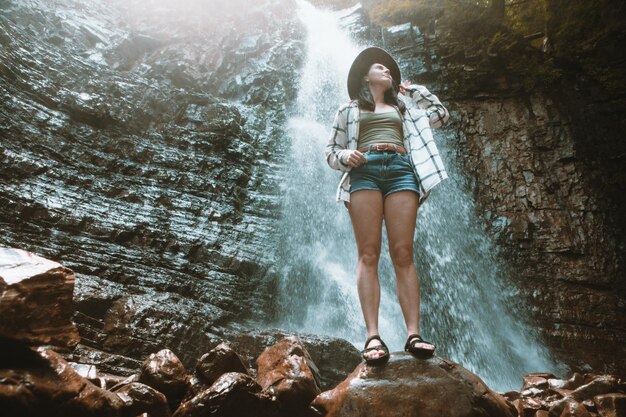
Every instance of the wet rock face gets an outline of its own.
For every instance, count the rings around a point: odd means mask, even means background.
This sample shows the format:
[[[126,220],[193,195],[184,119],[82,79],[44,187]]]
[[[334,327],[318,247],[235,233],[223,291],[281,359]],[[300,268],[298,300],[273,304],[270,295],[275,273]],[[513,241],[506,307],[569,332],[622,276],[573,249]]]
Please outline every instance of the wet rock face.
[[[364,362],[356,368],[353,373],[334,389],[320,394],[311,404],[313,415],[349,417],[353,416],[388,417],[421,416],[426,417],[453,416],[469,416],[512,417],[516,414],[513,406],[502,397],[492,391],[476,376],[457,364],[435,356],[427,360],[416,359],[409,353],[400,352],[392,354],[388,363],[379,367],[367,366]]]
[[[75,302],[77,310],[74,318],[83,339],[75,355],[119,373],[131,374],[148,354],[167,347],[176,351],[187,367],[201,355],[222,330],[266,310],[272,251],[270,228],[278,211],[275,153],[284,145],[281,123],[286,106],[294,95],[295,71],[303,54],[299,46],[301,31],[290,2],[274,1],[242,5],[237,1],[217,10],[200,1],[191,1],[183,13],[175,2],[164,2],[158,7],[147,7],[143,1],[113,2],[77,8],[76,2],[4,2],[0,16],[0,216],[0,244],[28,249],[62,263],[76,272]]]

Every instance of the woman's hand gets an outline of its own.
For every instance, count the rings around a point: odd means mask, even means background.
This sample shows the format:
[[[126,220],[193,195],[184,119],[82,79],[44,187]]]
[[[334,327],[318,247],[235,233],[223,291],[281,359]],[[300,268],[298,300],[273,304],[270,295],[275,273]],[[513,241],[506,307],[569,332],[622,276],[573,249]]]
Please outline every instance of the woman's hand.
[[[412,83],[409,81],[407,80],[399,84],[399,92],[404,95],[406,95],[406,87],[410,86]]]
[[[367,162],[367,160],[364,155],[360,151],[356,150],[352,150],[345,161],[347,165],[354,168],[359,166]]]

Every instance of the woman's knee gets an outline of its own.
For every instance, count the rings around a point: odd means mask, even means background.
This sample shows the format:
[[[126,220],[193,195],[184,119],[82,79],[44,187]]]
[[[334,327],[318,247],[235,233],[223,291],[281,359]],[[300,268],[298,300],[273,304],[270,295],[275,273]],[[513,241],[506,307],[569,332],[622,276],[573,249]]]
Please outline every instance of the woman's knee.
[[[412,245],[404,245],[402,246],[398,246],[390,249],[390,256],[394,267],[404,268],[412,266],[414,262],[413,255],[413,250]]]
[[[380,251],[375,249],[368,249],[370,250],[365,250],[359,253],[359,258],[358,260],[360,264],[366,267],[377,267],[379,261],[380,255]]]

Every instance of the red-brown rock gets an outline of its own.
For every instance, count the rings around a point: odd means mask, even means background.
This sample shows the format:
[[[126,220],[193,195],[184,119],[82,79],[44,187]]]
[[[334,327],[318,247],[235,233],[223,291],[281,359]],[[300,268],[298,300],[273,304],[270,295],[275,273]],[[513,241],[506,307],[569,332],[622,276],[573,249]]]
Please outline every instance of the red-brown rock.
[[[168,349],[164,349],[156,353],[150,355],[144,362],[141,369],[139,380],[140,382],[149,386],[164,394],[167,398],[171,409],[175,409],[180,403],[186,389],[186,382],[185,368],[179,359],[173,352]]]
[[[229,338],[229,344],[243,359],[252,376],[256,378],[256,360],[264,350],[286,337],[296,336],[300,339],[320,373],[320,390],[329,390],[333,388],[346,378],[362,360],[359,350],[346,340],[318,335],[302,333],[296,333],[280,329],[266,329],[264,330],[256,330],[234,336]]]
[[[0,248],[0,318],[0,336],[14,339],[33,345],[45,344],[66,347],[74,347],[80,340],[78,332],[71,319],[74,310],[72,301],[75,277],[73,272],[60,264],[20,249]]]
[[[150,417],[170,417],[170,413],[167,401],[165,395],[147,385],[140,383],[134,382],[118,388],[115,392],[125,404],[122,410],[125,415],[130,416],[137,416],[147,412]]]
[[[256,360],[258,372],[257,379],[263,389],[276,396],[284,410],[289,410],[293,411],[306,409],[311,401],[321,392],[319,388],[319,372],[299,338],[295,337],[287,337],[265,350]]]
[[[247,374],[231,372],[221,375],[210,388],[200,393],[188,401],[183,402],[172,417],[202,417],[206,416],[237,417],[249,416],[254,417],[270,416],[276,408],[276,404],[268,393],[263,393],[260,386]]]
[[[533,373],[527,375],[523,377],[522,391],[531,388],[544,389],[549,386],[548,380],[556,378],[553,374],[549,373]]]
[[[601,417],[626,417],[626,394],[622,393],[610,393],[612,394],[597,395],[593,400]]]
[[[380,417],[405,417],[409,416],[432,417],[512,417],[517,414],[514,406],[503,397],[490,390],[482,380],[456,363],[434,356],[426,360],[417,359],[406,352],[393,353],[387,364],[378,367],[368,366],[364,363],[358,366],[351,375],[334,389],[320,394],[311,404],[312,412],[319,416],[332,417],[351,417],[355,416]]]
[[[230,372],[236,372],[248,374],[247,370],[238,354],[225,343],[222,343],[201,357],[196,366],[196,373],[205,382],[210,385],[219,378],[222,374]]]

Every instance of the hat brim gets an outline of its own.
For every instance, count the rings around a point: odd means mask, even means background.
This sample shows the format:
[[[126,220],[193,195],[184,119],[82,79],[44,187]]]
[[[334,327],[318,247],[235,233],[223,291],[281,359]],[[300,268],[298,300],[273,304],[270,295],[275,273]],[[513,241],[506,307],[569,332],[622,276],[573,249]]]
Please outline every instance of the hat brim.
[[[360,88],[360,83],[361,77],[365,75],[373,63],[378,63],[382,64],[389,69],[395,85],[399,85],[401,82],[401,73],[398,65],[391,55],[383,49],[376,47],[369,47],[360,52],[353,62],[349,71],[347,83],[348,91],[350,99],[354,99],[357,95]]]

